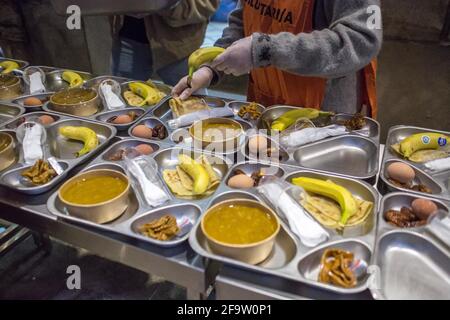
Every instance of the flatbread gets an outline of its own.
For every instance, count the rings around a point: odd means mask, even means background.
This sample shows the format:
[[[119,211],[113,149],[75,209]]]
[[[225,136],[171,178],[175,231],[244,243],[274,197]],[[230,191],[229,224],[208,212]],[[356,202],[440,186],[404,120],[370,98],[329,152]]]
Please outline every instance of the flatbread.
[[[438,150],[419,150],[412,154],[409,158],[410,161],[418,163],[423,163],[428,162],[434,160],[441,159],[449,157],[449,155],[446,151]]]
[[[425,163],[434,160],[441,159],[449,157],[449,152],[450,152],[447,147],[443,147],[445,148],[436,149],[438,150],[430,149],[420,150],[413,153],[408,159],[409,160],[416,163]],[[393,150],[400,155],[403,156],[403,155],[400,150],[400,145],[398,142],[397,144],[391,145],[392,150]]]
[[[339,222],[341,217],[341,209],[338,203],[328,198],[320,196],[307,194],[301,201],[302,206],[320,223],[324,226],[330,228],[340,228]],[[364,222],[373,210],[373,204],[374,203],[356,198],[355,199],[358,209],[356,213],[348,219],[346,226],[347,227],[353,226]]]
[[[186,172],[182,170],[180,166],[177,166],[176,169],[178,175],[180,179],[181,183],[185,189],[192,192],[193,190],[193,185],[194,181],[192,179]]]
[[[179,98],[173,98],[169,100],[169,105],[172,111],[174,119],[186,114],[203,110],[208,110],[210,109],[207,103],[203,99],[196,97],[191,97],[183,101]]]
[[[177,170],[172,170],[168,169],[163,171],[163,178],[166,183],[171,191],[175,194],[182,197],[188,197],[193,196],[193,192],[189,190],[188,190],[184,187],[178,174]]]

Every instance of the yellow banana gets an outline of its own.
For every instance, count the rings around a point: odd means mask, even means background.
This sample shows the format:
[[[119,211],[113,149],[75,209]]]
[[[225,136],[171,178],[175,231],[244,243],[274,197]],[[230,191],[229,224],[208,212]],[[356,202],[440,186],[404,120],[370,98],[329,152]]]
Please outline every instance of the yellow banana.
[[[135,105],[133,106],[139,107],[143,107],[147,105],[154,105],[161,101],[161,100],[165,95],[161,91],[157,89],[155,85],[152,83],[153,87],[150,85],[146,83],[140,82],[133,82],[128,85],[131,91],[136,94],[140,96],[144,99],[142,102]]]
[[[78,87],[82,85],[83,84],[83,80],[81,76],[77,73],[72,71],[67,71],[67,70],[62,73],[62,79],[67,82],[69,83],[69,87],[72,88]]]
[[[1,67],[5,70],[2,70],[1,74],[6,74],[10,73],[16,69],[19,69],[20,66],[19,65],[17,62],[8,60],[6,60],[1,62],[0,63],[0,67]]]
[[[65,137],[71,139],[78,140],[84,142],[84,147],[76,153],[76,156],[79,157],[84,155],[88,153],[94,149],[98,146],[98,138],[96,133],[92,129],[85,127],[68,126],[64,126],[59,128],[59,133]]]
[[[341,209],[341,214],[340,225],[344,227],[349,218],[355,214],[357,210],[357,204],[353,196],[350,191],[343,187],[332,182],[326,181],[319,179],[310,178],[304,177],[301,177],[292,179],[292,183],[303,188],[306,192],[310,192],[330,198],[336,201],[340,205]]]
[[[194,180],[193,189],[194,193],[199,194],[203,194],[208,189],[210,178],[205,168],[200,164],[188,156],[181,153],[178,157],[180,167]]]
[[[225,51],[225,49],[220,47],[216,47],[212,46],[214,47],[210,47],[202,48],[198,49],[191,54],[188,60],[189,74],[189,78],[192,78],[193,73],[203,64],[213,61],[217,56]]]
[[[288,111],[274,121],[271,125],[272,130],[282,131],[286,129],[290,126],[294,124],[298,119],[303,118],[314,119],[320,116],[325,116],[334,114],[331,112],[326,112],[311,108],[299,108]]]
[[[433,149],[435,150],[446,145],[450,141],[450,137],[443,134],[430,132],[426,132],[424,133],[420,133],[412,135],[406,138],[400,142],[400,151],[402,155],[406,158],[410,157],[417,151],[427,149]]]

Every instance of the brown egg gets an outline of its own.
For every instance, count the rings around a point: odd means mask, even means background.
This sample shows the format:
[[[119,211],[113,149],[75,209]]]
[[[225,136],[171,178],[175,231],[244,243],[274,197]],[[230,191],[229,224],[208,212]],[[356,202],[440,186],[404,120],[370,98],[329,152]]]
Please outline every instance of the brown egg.
[[[35,97],[29,97],[23,100],[23,105],[26,106],[38,106],[42,105],[42,101],[39,98]]]
[[[123,114],[118,116],[112,121],[112,123],[117,124],[125,124],[129,123],[133,121],[131,117],[127,114]]]
[[[137,137],[148,139],[152,137],[152,129],[144,125],[137,125],[132,131],[132,135],[136,136]]]
[[[237,174],[229,179],[228,181],[228,185],[230,188],[243,189],[248,189],[253,187],[254,185],[254,180],[250,177],[244,174]]]
[[[267,138],[262,136],[254,136],[249,139],[249,141],[248,145],[250,153],[254,154],[260,153],[265,153],[267,150],[268,145],[267,140]]]
[[[387,168],[387,173],[389,177],[390,178],[401,183],[406,184],[412,182],[415,177],[415,172],[412,167],[404,163],[400,162],[395,162],[390,164]]]
[[[413,212],[418,218],[422,220],[426,220],[438,210],[437,206],[433,201],[425,199],[419,198],[417,199],[416,199],[412,202],[411,207]]]
[[[146,155],[148,155],[154,152],[154,150],[151,145],[145,144],[140,144],[136,146],[135,149],[137,151],[141,154]]]
[[[53,124],[51,123],[55,122],[55,119],[54,118],[48,115],[43,115],[38,118],[41,124],[45,126],[46,125]]]

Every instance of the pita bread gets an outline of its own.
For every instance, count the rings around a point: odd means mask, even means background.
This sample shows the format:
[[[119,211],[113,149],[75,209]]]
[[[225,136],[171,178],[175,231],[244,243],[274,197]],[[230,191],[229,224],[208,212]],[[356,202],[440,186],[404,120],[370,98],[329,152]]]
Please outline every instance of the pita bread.
[[[446,147],[437,150],[431,149],[420,150],[413,153],[408,159],[409,160],[416,163],[423,163],[428,162],[434,160],[441,159],[449,157],[449,152]],[[403,156],[403,155],[400,150],[400,145],[398,142],[397,144],[391,145],[392,150],[393,150],[400,155]]]
[[[307,194],[301,201],[302,206],[320,223],[324,226],[330,228],[340,228],[339,222],[341,217],[341,209],[338,203],[329,198]],[[371,202],[355,198],[358,208],[355,214],[350,217],[347,222],[346,227],[354,226],[365,221],[372,211],[373,209],[373,203]]]
[[[202,99],[197,97],[191,97],[183,101],[179,98],[173,98],[169,100],[169,105],[172,111],[173,117],[176,118],[186,114],[202,110],[208,110],[210,109],[206,102]]]

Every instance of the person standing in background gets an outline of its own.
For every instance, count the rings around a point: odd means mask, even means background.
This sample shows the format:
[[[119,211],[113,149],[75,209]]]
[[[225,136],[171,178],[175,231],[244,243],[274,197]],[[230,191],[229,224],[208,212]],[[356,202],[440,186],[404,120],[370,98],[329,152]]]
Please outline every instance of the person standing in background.
[[[205,65],[195,72],[189,87],[186,76],[173,88],[173,95],[185,99],[195,91],[215,83],[220,77],[221,73],[239,75],[250,73],[247,99],[268,106],[279,104],[315,108],[330,111],[349,113],[363,112],[375,118],[377,114],[376,78],[376,58],[382,46],[382,28],[369,28],[368,22],[371,15],[367,10],[372,6],[380,6],[380,0],[298,0],[294,1],[274,0],[241,0],[237,9],[230,14],[228,27],[224,30],[222,38],[216,41],[216,45],[227,49],[209,65]]]
[[[0,46],[3,56],[28,61],[29,59],[29,50],[27,50],[27,43],[28,41],[19,6],[16,1],[10,0],[0,0],[0,6],[2,14],[0,16]]]
[[[187,61],[190,54],[202,45],[210,17],[215,13],[219,5],[220,0],[181,0],[174,6],[163,11],[142,17],[126,16],[114,16],[112,21],[113,27],[112,71],[113,75],[143,80],[150,78],[154,71],[166,83],[170,85],[176,84],[180,78],[188,72]]]

